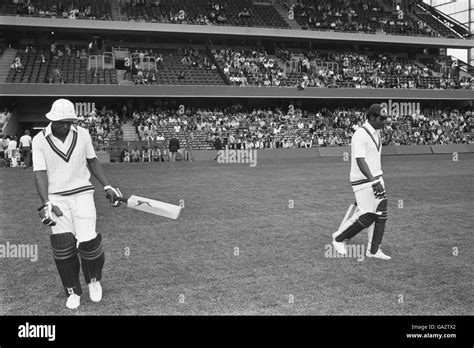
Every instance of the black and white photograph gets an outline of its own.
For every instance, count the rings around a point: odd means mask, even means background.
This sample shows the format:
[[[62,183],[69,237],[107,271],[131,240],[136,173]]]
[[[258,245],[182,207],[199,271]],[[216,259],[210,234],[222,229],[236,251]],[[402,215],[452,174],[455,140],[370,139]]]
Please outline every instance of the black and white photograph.
[[[222,344],[227,343],[282,344],[472,345],[474,226],[474,0],[0,0],[0,311],[0,347],[42,344]]]

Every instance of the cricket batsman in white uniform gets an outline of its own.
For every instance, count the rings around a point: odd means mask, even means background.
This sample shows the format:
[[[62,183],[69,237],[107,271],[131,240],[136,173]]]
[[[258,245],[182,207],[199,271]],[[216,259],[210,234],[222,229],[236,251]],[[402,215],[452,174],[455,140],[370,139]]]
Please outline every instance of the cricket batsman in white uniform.
[[[79,308],[82,291],[79,275],[81,266],[83,274],[89,289],[90,299],[95,302],[102,300],[102,288],[100,282],[105,258],[100,234],[96,232],[96,211],[93,197],[94,187],[89,180],[91,172],[103,186],[112,206],[119,206],[120,202],[113,198],[122,196],[119,189],[111,186],[94,151],[91,138],[87,130],[74,124],[77,119],[73,103],[65,99],[58,99],[53,104],[50,112],[45,115],[51,121],[46,128],[35,136],[32,142],[34,171],[37,190],[42,204],[39,210],[42,223],[51,227],[52,233],[50,237],[53,255],[67,298],[66,306],[71,309]]]
[[[351,164],[350,179],[357,203],[357,209],[352,217],[342,223],[338,231],[333,234],[333,245],[336,251],[344,255],[347,254],[346,241],[352,238],[366,227],[368,231],[368,244],[366,256],[387,260],[392,258],[384,253],[380,247],[384,233],[387,216],[387,201],[381,166],[381,155],[382,143],[378,130],[382,128],[387,118],[387,111],[378,104],[372,104],[366,114],[366,122],[355,131],[351,143]]]

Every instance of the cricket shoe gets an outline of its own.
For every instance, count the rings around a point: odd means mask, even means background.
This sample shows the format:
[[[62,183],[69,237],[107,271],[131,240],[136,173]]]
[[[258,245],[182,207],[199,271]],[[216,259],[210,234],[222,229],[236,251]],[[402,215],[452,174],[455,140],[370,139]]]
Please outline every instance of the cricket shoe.
[[[93,279],[88,285],[89,289],[89,293],[90,299],[94,302],[100,302],[102,298],[102,288],[100,282]]]
[[[347,252],[346,246],[345,242],[337,242],[335,238],[338,233],[338,231],[337,231],[332,234],[333,238],[332,244],[336,251],[341,254],[346,256]]]
[[[70,295],[69,296],[66,303],[67,308],[72,309],[76,309],[79,307],[80,303],[80,296],[74,293]]]
[[[379,248],[377,252],[374,254],[373,255],[370,251],[370,249],[367,249],[366,253],[366,257],[378,258],[384,260],[390,260],[391,258],[391,257],[387,255]]]

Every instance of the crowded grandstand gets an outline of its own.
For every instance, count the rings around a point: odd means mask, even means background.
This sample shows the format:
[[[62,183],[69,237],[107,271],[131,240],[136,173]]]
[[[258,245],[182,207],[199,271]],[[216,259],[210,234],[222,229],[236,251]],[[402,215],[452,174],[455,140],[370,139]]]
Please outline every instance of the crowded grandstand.
[[[474,90],[471,29],[422,1],[326,0],[271,1],[267,0],[221,1],[191,0],[29,1],[1,0],[0,5],[4,35],[0,41],[3,106],[8,109],[2,115],[2,137],[6,140],[20,136],[25,129],[39,130],[44,124],[37,112],[43,108],[48,97],[60,94],[75,98],[80,124],[89,130],[97,150],[109,153],[111,161],[124,161],[134,149],[133,161],[152,161],[151,149],[160,149],[155,160],[168,160],[167,145],[172,137],[179,139],[183,148],[180,159],[187,159],[187,151],[214,150],[217,142],[231,149],[269,149],[333,147],[348,146],[353,132],[363,123],[366,105],[360,99],[388,101],[399,100],[401,104],[418,104],[392,113],[382,133],[383,145],[469,144],[473,142],[471,121]],[[448,47],[469,50],[470,59],[462,60],[447,53]],[[24,104],[27,94],[34,98],[35,111]],[[83,104],[94,105],[83,109]]]

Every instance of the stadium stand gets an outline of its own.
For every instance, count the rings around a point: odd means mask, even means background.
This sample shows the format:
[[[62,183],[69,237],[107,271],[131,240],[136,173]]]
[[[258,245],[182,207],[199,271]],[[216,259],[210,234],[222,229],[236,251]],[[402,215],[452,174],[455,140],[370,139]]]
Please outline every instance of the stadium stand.
[[[246,85],[269,86],[286,86],[286,80],[283,69],[280,67],[278,59],[270,56],[263,50],[244,48],[239,50],[226,48],[217,49],[213,48],[211,53],[226,77],[232,85],[246,86]]]
[[[225,83],[215,65],[205,52],[205,50],[200,50],[189,46],[184,48],[176,48],[160,49],[159,53],[155,53],[150,49],[137,49],[129,55],[130,59],[128,66],[130,79],[136,84],[178,85],[220,85]]]
[[[450,17],[442,13],[435,8],[421,1],[418,1],[414,10],[417,17],[425,21],[429,25],[434,28],[444,36],[449,37],[456,38],[465,38],[467,39],[471,37],[471,34],[468,27],[462,24]]]
[[[69,0],[56,1],[52,0],[24,2],[8,0],[2,0],[0,3],[0,13],[11,15],[30,16],[44,18],[60,18],[77,19],[112,20],[111,1],[107,0],[102,1],[86,0],[79,0],[75,1]]]
[[[400,12],[392,8],[388,7],[381,1],[367,0],[358,0],[348,3],[343,0],[337,0],[333,1],[327,0],[320,1],[310,0],[303,0],[301,4],[295,5],[293,9],[295,18],[302,27],[313,30],[323,30],[387,34],[393,35],[438,36],[443,35],[436,31],[420,19],[414,20],[409,14]]]
[[[141,1],[111,0],[103,1],[86,0],[72,1],[58,1],[50,0],[33,3],[26,3],[10,0],[0,0],[0,14],[30,16],[48,18],[90,19],[109,20],[123,20],[160,23],[216,25],[297,29],[324,30],[350,32],[379,33],[394,35],[403,35],[457,38],[469,38],[471,34],[465,26],[448,18],[432,7],[419,1],[410,5],[409,11],[401,11],[392,7],[392,3],[388,0],[381,1],[371,0],[356,0],[349,2],[342,0],[303,0],[291,6],[285,1],[287,16],[282,16],[272,2],[247,0],[235,1],[179,0]],[[300,25],[296,28],[288,24],[294,20]],[[113,14],[112,6],[117,4],[118,14]]]
[[[90,60],[92,56],[88,52],[87,48],[75,48],[75,54],[69,45],[62,46],[52,43],[50,48],[27,45],[23,48],[18,50],[11,65],[11,68],[5,82],[10,83],[58,83],[81,84],[117,84],[117,74],[114,68],[95,67],[91,67]]]
[[[109,150],[112,142],[121,141],[123,137],[122,124],[119,116],[111,110],[107,110],[105,108],[102,110],[92,110],[92,113],[78,114],[78,124],[88,130],[91,136],[95,150]]]
[[[8,57],[10,66],[4,81],[8,83],[33,84],[128,85],[133,92],[141,89],[134,85],[190,86],[243,86],[298,88],[357,88],[445,90],[474,90],[474,84],[467,65],[447,55],[443,46],[426,49],[422,46],[396,50],[394,45],[364,42],[364,34],[357,43],[299,40],[293,44],[290,36],[284,39],[268,37],[248,40],[233,35],[208,37],[199,33],[200,26],[195,34],[174,39],[157,30],[136,41],[122,32],[111,34],[99,48],[67,41],[67,30],[59,43],[51,41],[49,46],[23,42],[13,48],[2,45],[2,58]],[[97,115],[82,114],[81,124],[88,128],[98,149],[113,151],[113,158],[123,157],[124,149],[159,149],[164,152],[170,137],[178,137],[183,148],[199,150],[212,150],[217,136],[230,148],[300,148],[347,145],[355,128],[361,124],[365,110],[359,107],[317,108],[284,112],[280,109],[259,106],[263,98],[245,107],[235,105],[231,95],[219,106],[192,100],[184,114],[178,114],[176,109],[156,107],[146,110],[142,107],[131,110],[133,140],[124,140],[124,127],[116,112],[96,111]],[[249,0],[235,1],[182,0],[140,1],[42,1],[34,5],[0,0],[0,13],[11,15],[112,20],[117,13],[128,21],[162,23],[281,28],[289,28],[287,21],[271,4]],[[300,4],[286,10],[294,13],[296,21],[303,29],[413,36],[426,36],[432,38],[467,38],[458,27],[454,32],[435,11],[427,5],[417,6],[402,14],[391,7],[392,1],[357,0],[349,2],[342,0],[302,0]],[[383,133],[384,145],[472,143],[471,111],[463,105],[461,110],[428,110],[391,119]],[[215,102],[222,96],[211,95]],[[193,99],[193,94],[183,97]]]
[[[413,56],[373,50],[363,52],[321,49],[313,50],[277,49],[276,55],[269,55],[263,49],[246,47],[234,48],[223,47],[201,48],[185,47],[181,47],[153,49],[149,48],[122,48],[120,59],[129,61],[123,68],[128,70],[124,80],[137,84],[156,85],[221,85],[228,84],[244,86],[320,87],[373,88],[474,89],[473,79],[468,75],[460,76],[460,63],[448,56],[440,57],[420,54]],[[112,53],[90,55],[91,50],[86,47],[71,47],[67,45],[59,45],[53,42],[51,48],[27,46],[18,50],[12,61],[10,71],[6,79],[6,83],[59,83],[82,84],[116,84],[120,82]]]
[[[207,24],[258,27],[289,28],[288,24],[280,15],[272,5],[268,4],[254,4],[253,0],[233,1],[222,1],[210,2],[206,0],[164,0],[157,3],[121,3],[121,15],[126,17],[128,20],[137,21],[184,24]]]
[[[133,144],[139,147],[156,145],[161,146],[172,137],[177,137],[184,146],[188,146],[191,132],[191,145],[194,150],[212,149],[216,138],[220,137],[224,145],[232,149],[246,149],[307,148],[322,146],[341,146],[349,144],[353,133],[364,121],[365,109],[355,108],[322,109],[315,111],[296,109],[285,112],[278,108],[270,109],[252,109],[234,105],[225,109],[213,108],[188,108],[184,114],[178,114],[175,110],[158,108],[145,112],[133,112],[133,123],[141,141]],[[423,111],[391,117],[382,133],[383,145],[424,145],[470,143],[474,142],[472,133],[474,127],[471,123],[472,110],[444,109],[446,110],[428,109]],[[123,142],[117,146],[124,146]]]

